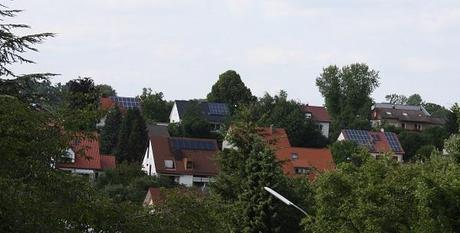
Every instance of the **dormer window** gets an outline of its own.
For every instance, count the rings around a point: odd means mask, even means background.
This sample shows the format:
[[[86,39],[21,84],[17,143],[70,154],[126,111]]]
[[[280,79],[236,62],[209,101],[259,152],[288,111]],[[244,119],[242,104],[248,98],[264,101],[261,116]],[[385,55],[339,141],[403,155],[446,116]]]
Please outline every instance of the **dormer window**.
[[[174,161],[172,160],[164,160],[164,164],[165,168],[170,169],[174,169],[175,167]]]
[[[387,115],[391,116],[393,114],[390,112],[386,112],[386,116]]]
[[[186,161],[186,169],[193,169],[193,162],[191,161]]]
[[[401,113],[404,115],[402,116],[407,116],[409,115],[405,112]]]
[[[307,174],[311,173],[312,169],[309,167],[295,167],[295,173],[298,174]]]
[[[298,154],[296,153],[291,153],[291,159],[293,160],[297,160],[298,158]]]
[[[308,112],[306,114],[305,112],[305,116],[307,119],[311,119],[312,118],[312,114]]]

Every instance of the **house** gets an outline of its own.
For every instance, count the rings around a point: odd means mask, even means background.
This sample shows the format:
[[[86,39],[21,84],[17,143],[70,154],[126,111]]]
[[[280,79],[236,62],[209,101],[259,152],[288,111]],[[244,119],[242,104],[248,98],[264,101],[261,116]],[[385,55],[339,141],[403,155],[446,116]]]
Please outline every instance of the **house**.
[[[67,151],[67,158],[63,161],[56,164],[56,168],[65,171],[76,174],[88,176],[93,180],[93,179],[97,178],[98,174],[102,172],[106,169],[112,169],[116,167],[116,161],[115,156],[111,155],[105,155],[100,153],[99,148],[99,138],[97,134],[93,134],[93,138],[85,137],[73,141],[70,147]]]
[[[417,131],[421,131],[427,128],[435,126],[441,126],[445,124],[445,120],[441,118],[433,117],[431,115],[423,106],[403,105],[392,104],[384,103],[377,103],[372,107],[371,122],[373,127],[378,128],[385,124],[390,125],[404,129],[408,130]]]
[[[372,156],[378,158],[384,154],[388,153],[392,154],[393,158],[399,162],[403,162],[404,151],[402,147],[396,134],[391,132],[377,132],[362,130],[344,129],[338,137],[338,141],[352,141],[368,149]]]
[[[205,120],[212,125],[214,130],[218,130],[220,127],[230,115],[230,113],[228,105],[224,103],[218,103],[202,101],[198,103],[199,105],[202,115]],[[170,116],[170,123],[177,123],[181,122],[192,101],[176,100],[171,111]]]
[[[329,134],[331,122],[331,118],[326,108],[321,106],[315,106],[305,105],[302,110],[305,114],[306,118],[310,119],[315,123],[316,123],[319,129],[326,138],[329,138]]]
[[[268,127],[266,128],[257,128],[257,133],[274,149],[277,160],[282,162],[282,168],[284,173],[289,176],[308,176],[309,179],[313,180],[316,176],[319,173],[335,169],[335,165],[330,150],[326,148],[312,148],[292,147],[290,143],[285,129],[281,128]],[[228,141],[224,141],[223,145],[223,149],[230,149],[235,148]]]
[[[147,192],[146,196],[143,203],[144,206],[148,206],[155,205],[161,203],[164,199],[165,198],[163,192],[162,194],[161,188],[151,187],[150,187]]]
[[[215,158],[218,151],[217,140],[205,139],[187,138],[150,135],[149,145],[146,151],[143,161],[143,171],[152,176],[162,176],[171,178],[175,182],[189,187],[194,186],[202,187],[211,182],[213,177],[217,174],[217,166],[215,162]]]
[[[132,97],[127,97],[112,96],[108,97],[101,97],[99,101],[99,106],[101,110],[106,111],[107,111],[118,105],[122,113],[127,113],[125,112],[129,109],[140,109],[140,101],[138,98]],[[96,127],[101,128],[105,125],[106,116],[105,116],[97,123]]]

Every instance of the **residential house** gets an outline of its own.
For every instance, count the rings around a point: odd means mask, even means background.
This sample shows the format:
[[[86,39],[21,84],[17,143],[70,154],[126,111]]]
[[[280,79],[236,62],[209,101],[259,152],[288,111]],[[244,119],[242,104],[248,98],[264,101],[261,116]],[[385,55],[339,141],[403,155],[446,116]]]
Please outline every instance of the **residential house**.
[[[70,172],[76,174],[89,176],[91,180],[97,178],[98,174],[102,172],[106,169],[112,169],[116,167],[116,161],[115,156],[111,155],[105,155],[100,153],[99,148],[99,138],[97,134],[93,134],[92,138],[86,137],[72,141],[70,148],[67,151],[67,158],[63,161],[56,164],[56,168],[61,170]]]
[[[217,140],[205,139],[187,138],[150,135],[149,144],[143,160],[143,171],[152,176],[160,176],[169,177],[177,183],[187,186],[197,186],[202,187],[211,182],[213,177],[217,174],[217,166],[215,162],[215,157],[218,151]]]
[[[317,174],[326,171],[335,169],[335,165],[330,150],[326,148],[312,148],[292,147],[290,143],[285,129],[281,128],[267,127],[269,128],[258,128],[257,131],[260,136],[263,137],[268,144],[274,148],[277,160],[282,161],[282,168],[285,174],[289,176],[308,176],[312,181],[316,176]],[[223,145],[223,149],[229,149],[234,148],[228,141],[224,141]]]
[[[139,109],[140,107],[140,101],[138,98],[132,97],[127,97],[112,96],[108,97],[101,97],[99,102],[101,110],[106,111],[110,110],[112,108],[116,105],[120,108],[121,112],[125,113],[129,109]],[[103,127],[105,124],[106,116],[104,116],[96,126],[99,128]]]
[[[199,105],[203,118],[213,126],[213,131],[220,129],[220,127],[230,115],[229,106],[225,103],[216,103],[212,102],[200,101]],[[170,114],[170,123],[177,123],[181,122],[190,105],[192,101],[180,100],[175,100],[172,110]]]
[[[163,192],[162,194],[161,188],[155,187],[150,187],[147,192],[146,196],[143,203],[144,206],[148,206],[155,205],[161,203],[164,199],[165,198]]]
[[[377,132],[362,130],[344,129],[338,137],[338,141],[352,141],[368,149],[372,156],[378,158],[387,153],[392,154],[393,158],[399,162],[403,162],[404,151],[402,147],[396,134],[391,132]]]
[[[302,110],[305,114],[306,118],[310,119],[315,123],[316,123],[319,129],[326,138],[329,138],[330,127],[331,123],[331,118],[326,108],[321,106],[315,106],[305,105]]]
[[[392,104],[384,103],[377,103],[372,107],[371,122],[373,127],[378,128],[384,125],[390,125],[408,130],[417,131],[421,131],[427,128],[435,126],[441,126],[445,124],[445,120],[441,118],[433,117],[423,106],[401,105]]]

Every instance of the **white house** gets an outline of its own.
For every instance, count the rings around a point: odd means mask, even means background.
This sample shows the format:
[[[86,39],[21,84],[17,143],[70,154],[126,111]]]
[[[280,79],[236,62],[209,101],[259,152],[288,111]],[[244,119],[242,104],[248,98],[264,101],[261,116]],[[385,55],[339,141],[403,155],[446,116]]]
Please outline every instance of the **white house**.
[[[317,125],[319,129],[326,138],[329,138],[330,126],[331,122],[331,118],[326,108],[321,106],[315,106],[305,105],[303,108],[303,112],[305,113],[305,117],[312,120]]]

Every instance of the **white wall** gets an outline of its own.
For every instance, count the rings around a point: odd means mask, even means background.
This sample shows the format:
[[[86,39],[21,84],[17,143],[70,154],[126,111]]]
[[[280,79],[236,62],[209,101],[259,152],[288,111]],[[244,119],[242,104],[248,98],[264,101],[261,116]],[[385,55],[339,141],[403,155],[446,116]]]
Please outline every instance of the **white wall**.
[[[177,183],[184,185],[188,187],[192,187],[193,185],[193,176],[191,175],[181,175],[179,178],[179,182]]]
[[[147,174],[152,176],[156,176],[157,174],[154,158],[153,147],[149,138],[149,145],[144,156],[144,157],[142,165],[143,165],[142,170]]]
[[[170,116],[170,123],[176,123],[181,121],[178,111],[176,103],[174,103],[174,105],[171,111]]]
[[[319,123],[321,126],[321,130],[323,135],[327,138],[329,138],[329,133],[330,123],[324,122]]]

